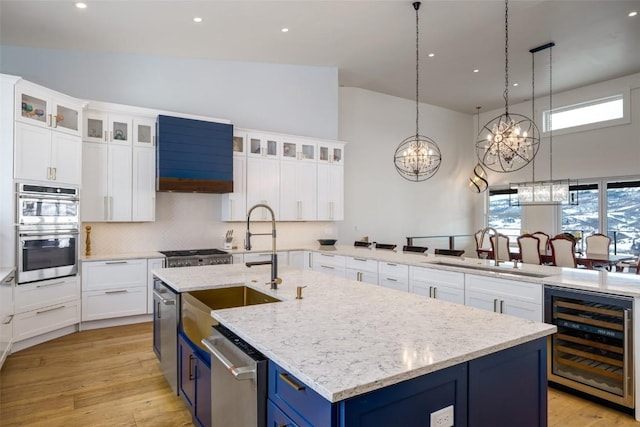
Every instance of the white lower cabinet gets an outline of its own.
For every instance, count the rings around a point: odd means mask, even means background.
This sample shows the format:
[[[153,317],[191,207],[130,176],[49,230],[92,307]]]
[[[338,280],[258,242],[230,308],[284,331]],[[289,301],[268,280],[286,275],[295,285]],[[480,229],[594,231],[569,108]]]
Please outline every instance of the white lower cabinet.
[[[311,251],[297,250],[299,251],[288,251],[288,265],[291,267],[302,270],[309,270],[311,267]]]
[[[346,278],[349,279],[358,281],[378,285],[378,261],[375,260],[357,257],[346,257]]]
[[[250,253],[244,253],[243,262],[256,262],[271,261],[271,252],[252,252]],[[276,251],[278,261],[278,265],[288,265],[288,253],[285,251]]]
[[[16,285],[14,292],[14,306],[15,316],[13,320],[13,333],[15,342],[30,338],[68,326],[80,323],[80,284],[76,275],[68,277],[18,285]]]
[[[312,270],[340,277],[346,277],[346,261],[344,256],[325,253],[313,252],[312,255]]]
[[[465,305],[465,300],[464,296],[465,290],[465,286],[464,273],[447,271],[413,266],[409,266],[409,292],[433,298]]]
[[[470,306],[540,322],[543,322],[543,286],[538,284],[466,274],[465,279],[465,304]]]
[[[409,279],[408,272],[409,268],[408,265],[385,262],[378,262],[378,273],[379,277],[378,284],[385,287],[408,292],[409,288]]]
[[[148,276],[147,259],[129,259],[125,260],[95,261],[82,261],[82,321],[88,321],[142,314],[148,313]]]

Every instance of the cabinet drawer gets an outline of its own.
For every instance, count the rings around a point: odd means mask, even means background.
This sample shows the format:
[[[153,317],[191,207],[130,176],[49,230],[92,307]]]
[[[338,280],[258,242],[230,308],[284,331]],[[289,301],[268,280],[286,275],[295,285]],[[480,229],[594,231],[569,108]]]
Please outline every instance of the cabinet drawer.
[[[365,272],[378,273],[378,261],[374,260],[357,257],[346,257],[346,267],[350,269],[359,270],[357,271]]]
[[[378,266],[380,277],[387,277],[402,278],[408,281],[408,272],[409,270],[408,265],[400,264],[385,262],[379,262]]]
[[[130,259],[128,260],[94,261],[82,263],[82,289],[87,290],[112,289],[119,289],[146,285],[147,275],[147,259]]]
[[[464,289],[464,273],[447,271],[411,266],[409,269],[410,282],[418,281],[435,285],[437,284],[460,289]]]
[[[377,285],[378,283],[378,276],[377,272],[370,272],[351,269],[346,269],[346,278],[348,279],[362,282]]]
[[[245,253],[243,259],[244,262],[250,262],[271,261],[271,252],[259,252],[257,253]],[[288,261],[288,252],[283,252],[278,251],[276,252],[278,259],[278,265],[287,265]]]
[[[290,418],[298,425],[328,426],[332,425],[332,406],[330,402],[311,389],[305,384],[294,376],[273,362],[269,360],[269,379],[268,383],[269,391],[269,398]]]
[[[331,266],[336,267],[340,267],[344,270],[346,263],[345,256],[337,255],[330,254],[326,253],[313,252],[312,256],[313,258],[313,266],[315,267],[319,265]]]
[[[406,279],[380,276],[379,279],[379,285],[385,287],[389,288],[403,291],[408,292],[409,288],[408,286],[408,282]]]
[[[78,299],[74,301],[67,302],[15,315],[13,328],[14,338],[16,342],[62,328],[67,326],[76,324],[80,322],[80,304]]]
[[[15,287],[14,301],[16,313],[20,313],[57,304],[80,299],[80,286],[77,275],[63,278],[43,281],[19,285]]]
[[[346,271],[344,267],[339,267],[317,263],[314,263],[313,271],[316,271],[332,275],[339,277],[346,277]]]
[[[134,315],[145,314],[147,310],[147,287],[134,287],[136,288],[115,289],[92,291],[86,291],[82,293],[82,320],[85,321]]]
[[[539,284],[522,282],[503,279],[472,275],[465,275],[465,289],[473,291],[488,293],[502,297],[517,300],[530,302],[536,304],[542,304],[543,286]]]

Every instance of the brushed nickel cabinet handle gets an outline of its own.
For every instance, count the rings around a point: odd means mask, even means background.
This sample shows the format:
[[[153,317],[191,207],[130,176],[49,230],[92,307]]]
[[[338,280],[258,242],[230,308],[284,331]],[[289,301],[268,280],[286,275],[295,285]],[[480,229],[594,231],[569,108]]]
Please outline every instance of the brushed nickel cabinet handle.
[[[500,300],[500,313],[504,313],[504,300]]]
[[[386,278],[386,280],[393,282],[397,282],[399,280],[392,278]]]
[[[280,373],[279,376],[281,379],[291,387],[297,391],[301,391],[305,389],[305,386],[299,384],[294,381],[290,378],[289,378],[288,374],[284,373]]]
[[[125,289],[124,290],[106,291],[105,290],[105,294],[119,294],[126,293],[129,291]]]
[[[104,263],[108,265],[121,264],[126,264],[129,262],[127,261],[107,261]]]
[[[60,306],[36,312],[37,315],[58,310],[65,308],[65,305],[61,305],[63,306]]]
[[[55,282],[45,284],[37,285],[36,284],[36,288],[41,288],[53,286],[63,284],[66,282],[64,281],[59,281]]]
[[[335,267],[323,265],[320,266],[323,268],[325,268],[333,270],[335,269]]]
[[[15,315],[9,315],[5,321],[2,323],[6,325],[11,323],[14,316]]]

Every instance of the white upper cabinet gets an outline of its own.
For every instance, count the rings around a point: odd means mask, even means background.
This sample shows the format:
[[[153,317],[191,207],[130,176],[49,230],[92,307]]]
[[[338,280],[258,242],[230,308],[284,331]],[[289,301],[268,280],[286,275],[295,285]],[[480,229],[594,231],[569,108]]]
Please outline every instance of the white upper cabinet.
[[[156,143],[156,121],[152,118],[143,118],[133,117],[133,142],[134,146],[145,147],[155,147]]]
[[[82,102],[67,96],[26,81],[21,81],[16,85],[15,92],[15,120],[37,126],[54,130],[76,136],[81,136]]]
[[[325,163],[318,163],[317,168],[317,219],[321,221],[335,221],[344,219],[344,170],[342,164],[337,165]]]
[[[338,165],[343,165],[343,160],[344,144],[338,143],[326,142],[322,142],[318,144],[318,163],[328,163]]]
[[[278,159],[282,156],[280,154],[281,144],[280,139],[275,135],[271,135],[263,133],[251,132],[247,134],[247,157],[260,157],[274,159]]]
[[[246,219],[247,209],[247,204],[246,181],[247,177],[246,172],[247,158],[246,154],[247,148],[247,132],[240,129],[234,129],[233,144],[233,193],[222,194],[221,203],[222,208],[221,219],[224,221],[242,221]]]
[[[300,140],[290,137],[284,137],[282,140],[281,160],[293,160],[314,163],[317,161],[317,145],[315,142]]]
[[[133,171],[132,194],[132,221],[155,221],[155,204],[156,200],[155,183],[155,168],[156,150],[152,147],[148,148],[139,146],[134,146],[133,151]]]
[[[83,140],[90,142],[105,142],[116,143],[124,145],[130,145],[133,140],[133,120],[131,116],[113,114],[105,112],[93,110],[87,110],[84,114],[84,119],[85,123]]]
[[[317,214],[317,192],[316,188],[317,174],[317,163],[300,159],[300,156],[293,157],[293,160],[286,160],[284,154],[280,164],[280,177],[279,181],[280,197],[280,220],[285,221],[299,221],[316,220]]]

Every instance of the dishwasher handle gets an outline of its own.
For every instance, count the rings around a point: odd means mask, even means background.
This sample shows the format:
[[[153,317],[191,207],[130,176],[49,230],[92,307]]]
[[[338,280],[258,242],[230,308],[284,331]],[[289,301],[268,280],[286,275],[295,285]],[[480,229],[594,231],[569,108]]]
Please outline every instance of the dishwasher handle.
[[[154,297],[161,301],[164,305],[175,305],[176,302],[175,299],[168,299],[163,296],[162,295],[157,289],[154,289],[153,292]]]
[[[207,338],[203,338],[201,342],[209,351],[213,355],[217,358],[234,377],[237,381],[256,379],[257,372],[255,367],[246,366],[244,367],[237,367],[215,347],[215,343],[218,339],[214,337]]]

